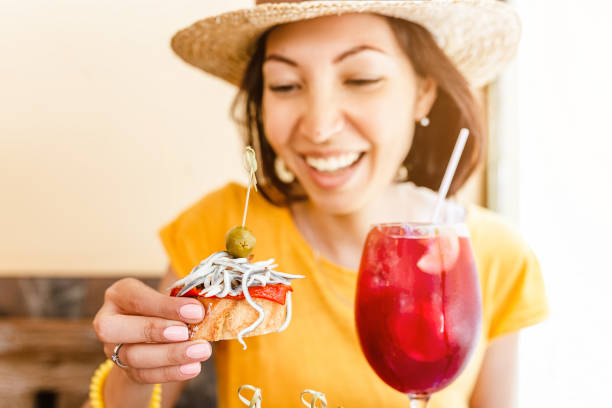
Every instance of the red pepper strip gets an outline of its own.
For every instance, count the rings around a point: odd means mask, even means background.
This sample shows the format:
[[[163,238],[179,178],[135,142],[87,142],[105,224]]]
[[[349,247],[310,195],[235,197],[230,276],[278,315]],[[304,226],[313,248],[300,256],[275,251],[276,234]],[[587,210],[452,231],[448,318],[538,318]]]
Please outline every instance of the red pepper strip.
[[[284,305],[286,297],[286,293],[293,290],[291,286],[280,284],[273,284],[275,285],[255,286],[249,288],[249,294],[254,298],[260,298],[269,300]],[[201,297],[197,294],[201,291],[196,288],[193,288],[181,296],[186,297]],[[235,296],[226,295],[223,299],[241,300],[245,298],[243,293],[239,295]],[[176,296],[182,287],[172,288],[170,296]],[[219,299],[216,295],[209,298]]]

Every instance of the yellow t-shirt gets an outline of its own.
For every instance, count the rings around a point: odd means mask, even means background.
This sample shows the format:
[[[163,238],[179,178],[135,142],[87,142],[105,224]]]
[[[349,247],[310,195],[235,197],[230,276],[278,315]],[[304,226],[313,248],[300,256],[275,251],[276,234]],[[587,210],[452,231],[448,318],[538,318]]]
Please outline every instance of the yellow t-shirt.
[[[250,384],[262,388],[263,404],[267,408],[298,406],[300,392],[307,388],[325,392],[329,407],[374,407],[405,408],[408,404],[406,396],[386,385],[371,369],[361,351],[356,333],[351,302],[355,292],[357,274],[316,256],[298,231],[288,209],[274,206],[258,194],[254,194],[249,205],[247,224],[257,238],[255,260],[275,258],[279,271],[306,275],[306,279],[293,281],[293,317],[288,329],[283,332],[244,339],[248,347],[245,352],[236,340],[217,342],[214,347],[218,381],[219,408],[236,408],[244,406],[236,396],[239,385]],[[497,336],[515,331],[543,320],[548,315],[544,287],[537,259],[518,235],[492,212],[474,206],[469,208],[467,221],[477,263],[482,291],[483,319],[481,340],[466,369],[451,385],[433,396],[430,403],[431,408],[467,408],[488,341]],[[224,240],[227,229],[240,224],[246,192],[244,186],[231,184],[206,196],[161,230],[160,235],[174,270],[182,277],[211,253],[224,249]]]

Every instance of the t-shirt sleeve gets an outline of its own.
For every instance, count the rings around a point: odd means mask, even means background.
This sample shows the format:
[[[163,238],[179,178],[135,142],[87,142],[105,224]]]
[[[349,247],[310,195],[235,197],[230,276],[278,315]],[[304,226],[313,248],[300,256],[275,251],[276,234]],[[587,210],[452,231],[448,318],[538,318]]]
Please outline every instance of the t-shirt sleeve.
[[[193,261],[189,256],[186,243],[181,238],[181,231],[182,217],[180,216],[162,228],[159,232],[159,236],[163,246],[169,259],[170,265],[180,279],[181,278],[187,275],[193,267]]]
[[[231,184],[221,189],[210,193],[188,208],[172,221],[160,229],[159,236],[169,259],[170,265],[179,277],[184,277],[201,261],[213,253],[224,248],[225,233],[231,222],[235,222],[239,192],[239,186]]]
[[[518,234],[506,227],[502,227],[497,231],[500,237],[493,252],[495,257],[490,263],[491,273],[487,296],[491,306],[488,337],[490,339],[522,329],[545,320],[549,312],[544,282],[539,263],[533,251]]]
[[[489,339],[505,334],[517,331],[545,320],[548,315],[548,307],[543,280],[539,264],[533,252],[529,248],[513,271],[506,272],[509,276],[505,279],[498,279],[496,290],[496,299],[489,332]]]

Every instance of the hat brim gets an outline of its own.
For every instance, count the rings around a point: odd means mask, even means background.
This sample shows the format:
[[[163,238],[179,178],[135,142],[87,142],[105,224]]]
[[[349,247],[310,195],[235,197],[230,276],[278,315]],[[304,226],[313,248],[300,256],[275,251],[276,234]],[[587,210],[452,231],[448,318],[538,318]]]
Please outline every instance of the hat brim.
[[[250,8],[228,12],[201,20],[175,34],[170,44],[174,52],[186,62],[230,83],[239,86],[257,40],[266,30],[277,25],[325,16],[353,13],[373,13],[407,20],[421,25],[432,33],[438,44],[473,87],[480,87],[493,80],[515,56],[520,38],[521,30],[520,20],[515,10],[503,2],[495,0],[362,1],[309,1],[286,3],[267,3]]]

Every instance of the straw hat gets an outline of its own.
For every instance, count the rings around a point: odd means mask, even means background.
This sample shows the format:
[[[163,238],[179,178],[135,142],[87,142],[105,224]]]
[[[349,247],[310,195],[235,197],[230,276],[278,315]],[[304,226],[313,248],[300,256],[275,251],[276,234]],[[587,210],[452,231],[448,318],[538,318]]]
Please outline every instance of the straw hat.
[[[172,49],[186,62],[235,85],[239,85],[257,40],[266,30],[276,25],[325,16],[352,13],[374,13],[407,20],[422,25],[432,33],[436,41],[473,86],[479,87],[493,80],[496,76],[515,55],[520,37],[521,25],[517,14],[512,8],[501,1],[493,0],[433,0],[377,1],[366,0],[348,1],[327,0],[311,1],[287,0],[283,2],[276,0],[256,0],[256,7],[228,12],[203,19],[176,33],[171,42]]]

